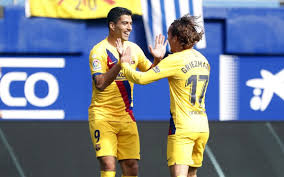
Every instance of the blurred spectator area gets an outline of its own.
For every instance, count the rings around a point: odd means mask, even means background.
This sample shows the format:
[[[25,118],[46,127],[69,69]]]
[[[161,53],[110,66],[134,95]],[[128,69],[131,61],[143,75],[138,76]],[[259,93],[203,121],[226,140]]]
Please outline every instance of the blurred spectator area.
[[[209,7],[279,7],[281,3],[283,6],[284,4],[284,0],[203,0],[204,4],[204,6]],[[15,5],[24,6],[25,2],[25,0],[0,0],[0,5],[2,6]]]
[[[204,6],[209,7],[278,7],[280,6],[280,2],[284,3],[284,0],[203,0],[203,2]]]

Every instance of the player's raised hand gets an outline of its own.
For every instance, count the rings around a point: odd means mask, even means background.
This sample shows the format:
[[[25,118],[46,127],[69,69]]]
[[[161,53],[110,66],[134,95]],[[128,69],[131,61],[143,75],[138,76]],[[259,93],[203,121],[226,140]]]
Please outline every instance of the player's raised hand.
[[[120,58],[121,59],[121,63],[129,63],[130,65],[131,61],[131,50],[129,46],[124,50],[123,50],[122,54]]]
[[[166,48],[168,41],[166,40],[165,42],[165,36],[161,34],[159,35],[157,35],[155,39],[155,44],[154,49],[150,44],[149,48],[150,52],[155,59],[159,59],[159,60],[163,59],[166,52]]]

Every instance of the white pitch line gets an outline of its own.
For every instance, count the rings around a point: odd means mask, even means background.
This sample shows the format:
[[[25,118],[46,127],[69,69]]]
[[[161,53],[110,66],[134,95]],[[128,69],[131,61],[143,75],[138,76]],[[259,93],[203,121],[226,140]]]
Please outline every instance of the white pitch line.
[[[205,152],[208,154],[209,158],[211,161],[219,176],[221,177],[225,177],[225,175],[216,159],[213,153],[208,145],[207,145],[205,149]]]
[[[15,154],[14,153],[12,148],[9,144],[4,133],[0,127],[0,136],[9,153],[15,165],[17,170],[18,170],[20,177],[25,177],[25,175],[20,164],[17,159]]]
[[[268,128],[270,132],[276,140],[276,141],[279,145],[281,149],[283,154],[284,154],[284,145],[280,138],[272,126],[268,121],[266,124],[266,125]]]
[[[64,119],[65,115],[65,114],[64,110],[1,110],[2,118],[3,119]]]

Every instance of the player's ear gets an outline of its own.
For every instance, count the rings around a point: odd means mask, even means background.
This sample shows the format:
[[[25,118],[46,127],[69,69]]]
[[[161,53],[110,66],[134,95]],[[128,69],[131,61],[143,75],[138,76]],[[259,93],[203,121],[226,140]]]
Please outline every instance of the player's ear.
[[[115,23],[114,22],[110,22],[109,25],[109,27],[113,32],[115,28]]]
[[[178,40],[177,36],[174,36],[173,38],[174,42],[177,42]]]

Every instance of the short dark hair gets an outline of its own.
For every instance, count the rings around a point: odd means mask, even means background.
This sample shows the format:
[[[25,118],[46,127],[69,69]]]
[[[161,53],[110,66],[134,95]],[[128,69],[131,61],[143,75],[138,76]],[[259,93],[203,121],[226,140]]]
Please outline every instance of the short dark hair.
[[[132,16],[132,14],[131,10],[127,9],[128,8],[119,7],[116,7],[112,8],[109,12],[107,16],[107,23],[109,28],[109,23],[112,22],[117,23],[120,17],[120,16],[125,15],[126,15]]]
[[[198,27],[200,30],[200,26],[197,24],[196,20],[200,18],[195,16],[191,16],[188,14],[180,18],[175,20],[174,21],[171,25],[169,30],[170,30],[173,37],[176,36],[177,36],[178,41],[179,41],[184,49],[187,49],[193,47],[196,43],[202,39],[202,34],[203,36],[204,32],[201,28],[200,32],[197,31]]]

